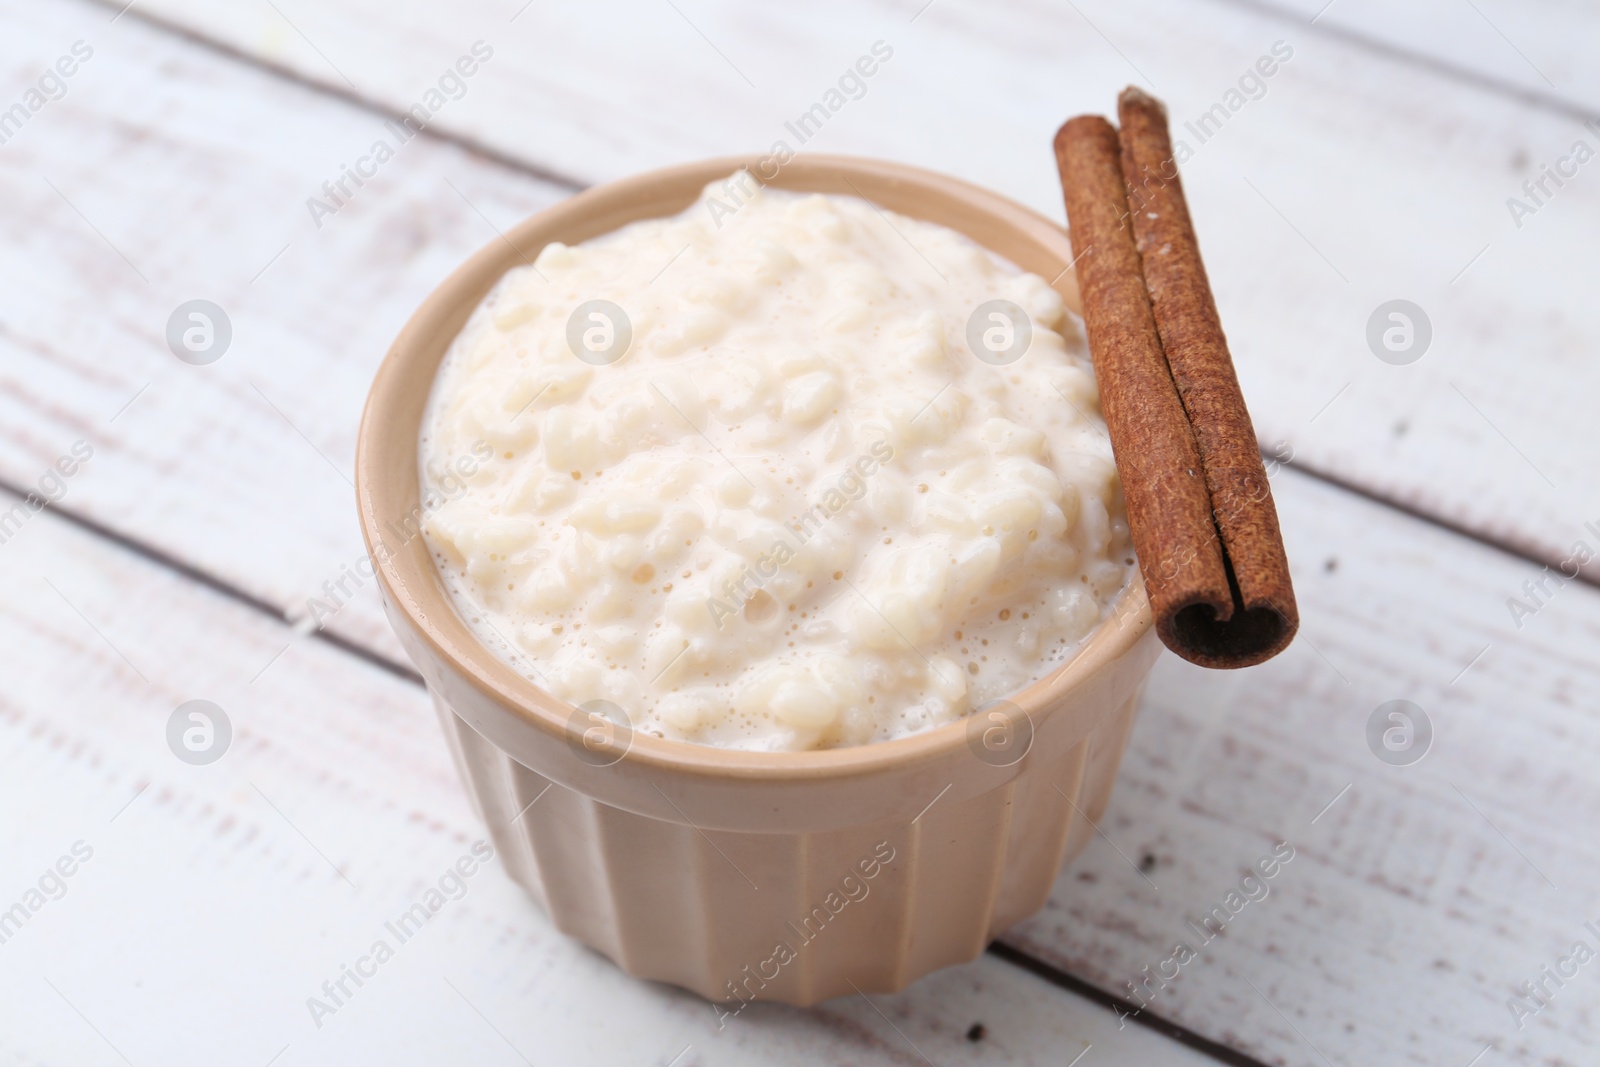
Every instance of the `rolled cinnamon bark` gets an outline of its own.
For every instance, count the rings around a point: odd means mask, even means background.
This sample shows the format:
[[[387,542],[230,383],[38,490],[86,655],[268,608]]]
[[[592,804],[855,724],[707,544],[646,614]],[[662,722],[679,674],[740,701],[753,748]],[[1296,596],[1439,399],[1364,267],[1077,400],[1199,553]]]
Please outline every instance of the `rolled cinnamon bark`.
[[[1276,519],[1255,439],[1235,380],[1186,211],[1163,218],[1176,184],[1165,179],[1163,208],[1136,201],[1136,213],[1157,215],[1148,257],[1141,257],[1124,174],[1125,146],[1112,126],[1099,116],[1083,116],[1066,122],[1055,139],[1090,347],[1134,541],[1159,635],[1168,648],[1202,666],[1228,668],[1260,663],[1288,645],[1298,621]],[[1160,140],[1151,140],[1142,102],[1136,101],[1140,162],[1128,170],[1138,176],[1151,147],[1165,142],[1165,121],[1158,109]],[[1164,344],[1169,334],[1180,349],[1196,406],[1188,408]],[[1151,260],[1160,260],[1162,294],[1153,302],[1145,271]],[[1220,509],[1214,507],[1211,475],[1204,464],[1207,446],[1217,458]],[[1175,172],[1170,150],[1153,163]]]
[[[1183,643],[1226,657],[1230,666],[1266,660],[1288,645],[1298,627],[1298,614],[1279,524],[1255,432],[1242,395],[1201,257],[1171,145],[1166,110],[1158,100],[1131,86],[1119,96],[1120,144],[1136,241],[1162,347],[1200,451],[1215,521],[1234,582],[1232,610],[1212,620],[1199,613],[1175,620]]]
[[[1173,621],[1189,607],[1232,606],[1226,569],[1210,515],[1211,507],[1198,449],[1164,357],[1131,230],[1116,130],[1101,116],[1080,116],[1063,125],[1054,142],[1063,185],[1087,333],[1114,455],[1124,493],[1132,536],[1162,641],[1187,658],[1194,658],[1183,644]]]

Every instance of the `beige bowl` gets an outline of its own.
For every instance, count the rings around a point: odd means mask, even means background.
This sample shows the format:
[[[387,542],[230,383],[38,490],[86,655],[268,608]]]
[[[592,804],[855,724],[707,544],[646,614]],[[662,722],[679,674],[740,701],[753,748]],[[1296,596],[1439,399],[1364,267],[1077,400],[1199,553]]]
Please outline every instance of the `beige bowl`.
[[[917,736],[852,748],[800,753],[754,753],[674,742],[588,722],[485,649],[457,614],[420,537],[407,535],[420,514],[417,455],[418,429],[438,364],[472,310],[500,277],[552,241],[577,243],[635,220],[676,214],[709,183],[757,160],[719,159],[657,171],[587,191],[525,221],[474,255],[429,297],[404,328],[377,373],[360,430],[355,478],[361,522],[395,631],[428,683],[458,768],[507,868],[564,931],[607,955],[630,974],[684,986],[735,1012],[749,999],[806,1004],[853,992],[897,991],[929,971],[973,958],[1001,931],[1043,906],[1060,866],[1086,843],[1106,805],[1144,680],[1158,654],[1144,590],[1137,577],[1080,655],[1005,703]],[[900,165],[844,157],[808,156],[791,161],[769,184],[778,188],[864,196],[885,209],[949,226],[1055,284],[1071,308],[1079,307],[1068,238],[1059,226],[999,196],[951,178]]]

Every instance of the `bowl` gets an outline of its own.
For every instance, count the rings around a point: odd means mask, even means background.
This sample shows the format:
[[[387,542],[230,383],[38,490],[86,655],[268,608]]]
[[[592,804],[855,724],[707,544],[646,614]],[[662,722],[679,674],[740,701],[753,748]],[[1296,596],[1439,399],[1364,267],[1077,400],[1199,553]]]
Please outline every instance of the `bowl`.
[[[746,166],[774,188],[863,196],[881,208],[945,225],[1053,283],[1073,311],[1080,311],[1068,236],[1058,225],[990,191],[914,167],[859,158],[810,155],[792,160],[768,180],[755,157],[717,159],[658,170],[586,191],[526,220],[475,254],[428,297],[402,330],[377,373],[358,434],[356,485],[361,525],[393,628],[427,683],[456,766],[506,868],[561,930],[601,952],[631,975],[679,985],[712,1000],[724,1019],[755,999],[806,1005],[853,992],[893,992],[935,969],[971,960],[1001,931],[1043,907],[1063,863],[1085,846],[1106,806],[1145,678],[1159,653],[1144,587],[1136,574],[1074,659],[1010,698],[918,735],[849,748],[787,753],[733,750],[656,738],[576,709],[541,689],[482,645],[456,611],[417,528],[420,515],[417,435],[438,365],[471,312],[506,271],[534,258],[549,241],[575,244],[637,220],[680,213],[712,182]]]

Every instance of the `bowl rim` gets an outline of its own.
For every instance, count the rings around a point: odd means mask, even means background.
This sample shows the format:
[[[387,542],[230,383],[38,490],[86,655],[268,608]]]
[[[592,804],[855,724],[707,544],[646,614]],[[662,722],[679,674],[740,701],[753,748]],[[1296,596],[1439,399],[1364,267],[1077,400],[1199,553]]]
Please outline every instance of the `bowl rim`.
[[[718,157],[656,169],[592,187],[535,213],[482,246],[433,289],[403,326],[376,372],[361,419],[356,448],[355,489],[363,540],[394,624],[407,623],[432,656],[522,724],[570,744],[582,743],[571,705],[536,685],[474,636],[452,602],[426,548],[388,551],[379,532],[385,516],[406,515],[421,495],[416,477],[419,418],[397,428],[399,399],[425,378],[424,407],[438,368],[461,326],[442,328],[440,324],[464,319],[508,270],[532,259],[561,233],[569,244],[663,212],[650,210],[657,191],[693,182],[696,190],[745,168],[755,173],[768,159],[750,155]],[[726,748],[632,732],[621,763],[699,777],[804,781],[858,777],[941,759],[967,743],[971,714],[910,736],[833,749],[778,752]],[[893,193],[923,194],[945,204],[960,202],[969,226],[974,220],[1011,227],[1033,241],[1061,267],[1052,284],[1075,314],[1081,313],[1067,232],[1059,224],[991,190],[913,165],[854,156],[807,154],[794,157],[761,184],[800,191],[835,191],[842,181],[864,199],[856,181]],[[1071,692],[1132,651],[1152,625],[1143,579],[1135,567],[1128,583],[1087,643],[1070,660],[1005,699],[1023,710],[1034,729]],[[383,443],[398,431],[412,444],[399,469],[411,472],[409,500],[382,474],[396,459]],[[945,219],[890,207],[898,213],[961,229]],[[693,198],[664,213],[675,214]]]

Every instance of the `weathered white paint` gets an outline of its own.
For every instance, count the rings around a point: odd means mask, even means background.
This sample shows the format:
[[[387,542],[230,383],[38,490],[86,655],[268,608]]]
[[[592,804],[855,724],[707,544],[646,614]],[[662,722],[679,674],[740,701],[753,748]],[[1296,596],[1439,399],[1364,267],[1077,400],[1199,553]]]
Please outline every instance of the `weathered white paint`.
[[[1578,584],[1561,590],[1518,630],[1504,602],[1538,571],[1525,563],[1285,472],[1275,479],[1303,617],[1302,634],[1283,657],[1234,675],[1203,671],[1168,656],[1154,676],[1102,830],[1135,863],[1152,854],[1154,890],[1103,838],[1061,876],[1047,912],[1011,932],[1008,939],[1113,992],[1168,957],[1177,939],[1201,944],[1183,922],[1200,920],[1277,841],[1288,841],[1298,851],[1260,903],[1251,903],[1151,1007],[1268,1062],[1323,1063],[1247,983],[1254,982],[1333,1063],[1465,1064],[1488,1044],[1496,1050],[1484,1063],[1582,1063],[1600,1040],[1598,985],[1580,978],[1520,1032],[1505,1000],[1582,938],[1600,948],[1582,924],[1600,919],[1594,893],[1600,858],[1590,827],[1600,806],[1600,729],[1599,592]],[[1397,698],[1416,702],[1431,719],[1435,739],[1425,758],[1409,767],[1386,766],[1366,747],[1366,721],[1380,704]]]
[[[1490,79],[1523,92],[1590,112],[1600,112],[1600,83],[1586,45],[1600,29],[1593,7],[1561,0],[1473,0],[1468,4],[1449,0],[1412,0],[1404,5],[1373,0],[1225,0],[1304,24],[1315,20],[1315,25],[1356,35],[1375,44],[1402,51],[1466,77]]]
[[[1466,1062],[1487,1044],[1500,1062],[1576,1061],[1595,1040],[1595,996],[1575,982],[1519,1034],[1503,1001],[1579,936],[1599,858],[1580,831],[1594,815],[1597,594],[1568,586],[1518,631],[1504,604],[1537,569],[1286,472],[1275,479],[1306,618],[1302,641],[1272,665],[1228,676],[1167,663],[1158,671],[1104,831],[1135,863],[1151,851],[1158,894],[1102,839],[1062,878],[1051,907],[1011,940],[1106,988],[1119,989],[1280,837],[1301,851],[1282,875],[1157,1003],[1157,1011],[1272,1062],[1340,1062]],[[40,1061],[115,1059],[36,976],[46,974],[137,1063],[261,1042],[263,1063],[288,1040],[294,1057],[513,1055],[432,973],[443,972],[530,1055],[555,1027],[565,1056],[664,1062],[703,1031],[699,1004],[627,981],[550,932],[509,886],[475,885],[432,949],[396,961],[396,993],[367,992],[312,1045],[295,1040],[306,995],[476,834],[418,692],[316,642],[289,643],[289,632],[39,516],[0,551],[11,597],[1,615],[14,681],[0,705],[7,885],[20,886],[149,778],[157,784],[109,828],[100,888],[81,882],[8,946],[0,1034]],[[422,293],[493,230],[447,183],[503,226],[563,192],[444,144],[414,141],[348,209],[314,229],[302,200],[366,144],[382,119],[110,12],[73,3],[9,9],[7,67],[19,87],[81,36],[97,56],[0,154],[0,477],[26,484],[81,436],[98,449],[63,503],[276,605],[299,601],[359,553],[345,474],[365,383],[389,338]],[[1594,471],[1573,439],[1591,372],[1577,322],[1583,229],[1597,202],[1583,178],[1475,265],[1446,295],[1434,354],[1412,368],[1387,368],[1365,352],[1360,307],[1239,179],[1244,172],[1359,286],[1424,282],[1454,229],[1495,216],[1512,144],[1563,141],[1565,120],[1325,41],[1300,50],[1281,77],[1193,161],[1190,182],[1199,217],[1251,220],[1205,236],[1259,426],[1341,477],[1518,543],[1565,547],[1595,515]],[[666,160],[761,144],[766,124],[811,102],[800,88],[763,110],[677,14],[646,11],[613,30],[533,7],[508,36],[447,125],[545,165],[602,178]],[[978,178],[1052,210],[1049,163],[1017,147],[1075,107],[1106,107],[1122,60],[1070,14],[1020,13],[1004,27],[935,0],[883,75],[828,128],[826,148],[906,157]],[[919,986],[884,1010],[938,1063],[970,1055],[1055,1063],[1135,1034],[1000,964],[985,962]],[[1206,21],[1081,5],[1181,109],[1206,105],[1276,25],[1222,6]],[[874,15],[730,15],[679,6],[762,83],[825,86]],[[356,8],[280,6],[372,94],[434,64],[487,7],[440,31],[421,6],[363,20],[360,39],[313,26]],[[916,1059],[873,1011],[860,1003],[829,1016],[772,1011],[757,1036],[705,1039],[715,1058]],[[216,768],[192,770],[165,753],[159,729],[175,703],[198,695],[240,710],[238,748]],[[235,309],[235,349],[214,367],[188,368],[167,353],[161,330],[173,305],[198,295]],[[1437,748],[1414,768],[1386,768],[1367,752],[1361,731],[1374,706],[1413,698],[1435,717]],[[382,653],[398,655],[374,604],[354,603],[331,628]],[[367,892],[352,891],[263,802],[252,780]],[[686,1034],[674,1048],[631,1045],[612,1004],[638,1010],[646,1036]],[[148,687],[45,585],[48,576],[155,684]],[[1462,397],[1465,393],[1557,483],[1551,491]],[[42,180],[47,176],[150,280],[146,283]],[[190,15],[205,32],[250,16],[218,9]],[[981,1017],[996,1039],[970,1048],[959,1034]],[[184,1046],[166,1007],[181,1004],[196,1043]],[[1355,384],[1312,425],[1315,408],[1346,379]],[[1163,1062],[1154,1046],[1132,1048],[1130,1062]],[[1354,787],[1312,827],[1310,820],[1347,782]],[[651,86],[683,86],[669,107]]]
[[[97,6],[18,6],[9,16],[8,77],[15,82],[50,63],[77,38],[93,43],[94,57],[70,80],[68,95],[42,109],[0,152],[0,475],[15,485],[30,485],[78,438],[92,444],[96,455],[69,484],[65,504],[295,614],[362,556],[350,478],[356,428],[374,367],[418,301],[461,260],[505,226],[566,193],[427,138],[414,138],[342,211],[315,227],[304,202],[379,136],[396,142],[379,118],[218,56],[125,17],[111,28]],[[233,321],[232,347],[211,366],[192,366],[175,359],[164,338],[168,316],[193,297],[217,302]],[[328,627],[403,661],[370,585]]]

